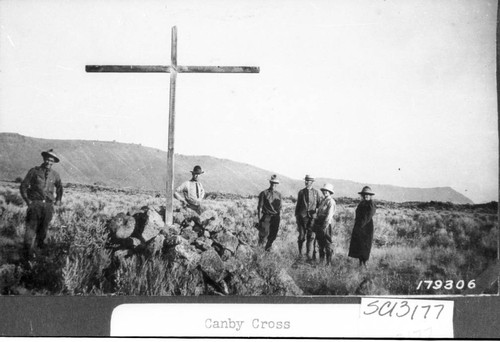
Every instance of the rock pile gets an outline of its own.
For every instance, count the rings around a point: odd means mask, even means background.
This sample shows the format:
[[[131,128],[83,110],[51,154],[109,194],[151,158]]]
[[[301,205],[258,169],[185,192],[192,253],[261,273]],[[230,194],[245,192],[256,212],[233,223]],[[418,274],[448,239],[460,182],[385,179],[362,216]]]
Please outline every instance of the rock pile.
[[[134,214],[119,213],[108,222],[110,247],[113,251],[113,258],[120,263],[125,263],[131,259],[141,260],[157,256],[166,262],[168,271],[174,277],[188,279],[184,282],[179,279],[179,290],[177,294],[198,295],[202,294],[235,295],[262,295],[271,292],[280,295],[301,295],[302,291],[284,269],[277,272],[271,282],[265,277],[266,271],[259,269],[255,262],[258,256],[252,247],[239,239],[229,227],[224,225],[215,212],[204,213],[200,216],[184,217],[181,213],[176,219],[182,223],[166,226],[163,221],[161,208],[143,207],[140,211]]]

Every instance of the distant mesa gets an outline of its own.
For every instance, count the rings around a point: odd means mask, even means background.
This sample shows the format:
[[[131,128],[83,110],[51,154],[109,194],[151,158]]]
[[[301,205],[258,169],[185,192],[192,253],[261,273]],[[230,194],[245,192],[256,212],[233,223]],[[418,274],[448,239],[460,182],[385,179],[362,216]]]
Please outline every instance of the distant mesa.
[[[115,142],[76,140],[52,140],[28,137],[15,133],[0,133],[0,180],[12,181],[19,177],[24,177],[28,169],[41,162],[40,151],[52,148],[61,156],[63,162],[55,166],[65,183],[96,184],[119,188],[129,187],[150,190],[163,190],[166,182],[166,167],[167,153],[154,148],[145,147],[137,144],[130,144]],[[243,195],[256,195],[268,185],[267,180],[274,172],[246,164],[208,156],[189,156],[176,154],[174,182],[176,186],[188,178],[194,165],[203,165],[204,170],[211,170],[203,175],[203,181],[206,191],[228,193]],[[418,201],[423,202],[435,201],[462,204],[473,204],[470,199],[449,187],[427,188],[415,188],[370,184],[376,191],[376,198],[396,202]],[[316,184],[333,183],[336,197],[355,197],[364,184],[352,181],[324,178],[318,178]],[[279,175],[281,183],[279,189],[284,196],[296,196],[299,189],[303,187],[303,181]]]

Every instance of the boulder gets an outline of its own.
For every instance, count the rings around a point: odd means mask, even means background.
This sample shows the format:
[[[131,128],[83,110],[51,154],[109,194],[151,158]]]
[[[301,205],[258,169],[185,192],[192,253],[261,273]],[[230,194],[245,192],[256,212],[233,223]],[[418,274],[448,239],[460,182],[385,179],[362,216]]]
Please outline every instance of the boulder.
[[[125,239],[123,245],[125,248],[134,249],[140,246],[141,246],[141,240],[137,239],[139,238],[132,237],[128,237],[130,238]]]
[[[229,291],[227,283],[223,280],[222,281],[216,284],[217,283],[209,282],[210,283],[205,283],[206,290],[206,294],[211,295],[215,295],[224,296],[229,294]]]
[[[254,251],[249,245],[243,244],[239,244],[236,251],[235,256],[238,259],[244,261],[251,261],[254,257],[256,255]]]
[[[239,239],[229,232],[218,232],[213,239],[215,243],[217,243],[223,247],[223,248],[228,250],[232,253],[234,254],[239,244]]]
[[[215,210],[207,209],[200,214],[200,221],[206,223],[210,221],[217,221],[218,219],[218,215],[216,211]]]
[[[168,268],[169,280],[167,286],[169,289],[171,294],[175,295],[188,296],[204,294],[205,284],[203,273],[198,269],[197,265],[190,264],[184,259],[180,258],[169,263]]]
[[[211,232],[216,232],[222,230],[222,222],[219,218],[217,212],[213,210],[205,210],[200,216],[201,225],[203,226],[204,230]]]
[[[234,218],[230,216],[224,216],[222,220],[222,225],[227,228],[232,227],[234,227],[236,222]]]
[[[172,225],[165,226],[161,229],[160,230],[160,234],[167,236],[178,235],[180,234],[181,230],[179,226],[180,225],[174,224]]]
[[[196,233],[191,227],[187,227],[183,229],[182,228],[181,236],[189,242],[189,243],[193,243],[198,237],[198,233]]]
[[[240,261],[234,258],[227,259],[229,260],[224,261],[224,269],[228,272],[232,274],[236,274],[236,273],[244,271],[247,267]]]
[[[172,247],[181,244],[189,244],[189,242],[184,238],[179,235],[171,235],[173,236],[168,236],[165,241],[165,245],[168,247]]]
[[[219,225],[213,224],[213,221],[212,221],[204,227],[205,229],[205,231],[207,231],[211,233],[214,233],[219,232],[223,230],[223,227]]]
[[[146,253],[151,256],[154,255],[161,253],[162,250],[166,239],[165,236],[160,234],[161,235],[158,235],[149,242],[146,246]]]
[[[216,252],[219,256],[223,256],[224,255],[224,251],[226,251],[221,245],[217,243],[213,243],[212,247]]]
[[[130,257],[128,256],[132,255],[132,251],[128,250],[118,250],[114,252],[113,256],[121,262],[122,261],[127,257]]]
[[[199,264],[201,256],[195,247],[186,243],[180,243],[171,248],[168,249],[168,256],[171,261],[181,258],[187,261],[189,265]]]
[[[278,277],[278,281],[280,282],[280,286],[282,289],[280,295],[287,296],[291,296],[302,295],[303,291],[298,287],[291,276],[287,273],[285,269],[283,269],[279,272]]]
[[[213,248],[201,253],[200,267],[203,273],[215,283],[219,283],[225,277],[225,273],[224,264],[217,252]]]
[[[199,218],[195,218],[197,219],[191,222],[193,222],[192,226],[192,230],[199,236],[203,236],[205,230],[204,226],[202,222],[200,222]]]
[[[178,212],[174,212],[173,215],[173,221],[179,223],[184,221],[185,219],[184,215],[182,214],[184,213]]]
[[[151,208],[145,207],[142,212],[136,213],[134,217],[136,221],[136,228],[134,232],[134,235],[143,241],[148,242],[159,234],[161,229],[164,228],[165,225],[162,218],[160,214]]]
[[[233,253],[227,249],[223,249],[223,252],[221,256],[220,256],[223,261],[226,261],[230,259],[234,259],[231,257],[233,257]]]
[[[125,239],[131,236],[134,231],[135,227],[135,219],[131,216],[129,216],[122,212],[113,217],[108,223],[107,227],[108,227],[110,234],[113,239]]]
[[[205,237],[200,237],[194,241],[194,246],[199,249],[203,251],[210,249],[213,243],[213,241],[212,240]]]
[[[238,295],[245,296],[257,296],[262,295],[266,293],[267,285],[263,278],[254,270],[243,272],[232,275],[230,283],[231,292]]]
[[[144,206],[140,209],[144,211],[149,209],[153,210],[159,214],[161,216],[165,214],[165,207],[163,206],[155,205],[153,204],[148,206]]]

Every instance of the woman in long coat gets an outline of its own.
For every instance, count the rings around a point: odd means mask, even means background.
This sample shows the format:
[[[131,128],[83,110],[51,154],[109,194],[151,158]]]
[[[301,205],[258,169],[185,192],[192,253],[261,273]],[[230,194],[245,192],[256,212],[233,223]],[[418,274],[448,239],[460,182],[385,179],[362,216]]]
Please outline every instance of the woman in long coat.
[[[375,195],[368,186],[365,186],[360,193],[362,200],[356,208],[355,217],[355,222],[351,238],[349,252],[348,256],[359,259],[360,266],[366,266],[366,262],[369,258],[372,245],[374,226],[372,219],[376,211],[375,203],[372,200],[372,196]]]

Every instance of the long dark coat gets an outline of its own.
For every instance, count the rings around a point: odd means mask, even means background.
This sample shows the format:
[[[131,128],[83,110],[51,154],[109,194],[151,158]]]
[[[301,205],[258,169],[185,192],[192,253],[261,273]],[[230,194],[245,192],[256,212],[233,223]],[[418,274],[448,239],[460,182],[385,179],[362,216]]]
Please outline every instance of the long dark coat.
[[[365,261],[369,259],[372,244],[374,227],[373,221],[372,219],[376,211],[376,207],[374,201],[366,201],[362,200],[356,208],[355,222],[351,238],[349,252],[349,257],[357,258]]]

